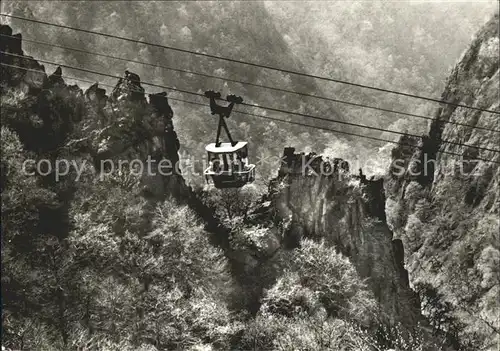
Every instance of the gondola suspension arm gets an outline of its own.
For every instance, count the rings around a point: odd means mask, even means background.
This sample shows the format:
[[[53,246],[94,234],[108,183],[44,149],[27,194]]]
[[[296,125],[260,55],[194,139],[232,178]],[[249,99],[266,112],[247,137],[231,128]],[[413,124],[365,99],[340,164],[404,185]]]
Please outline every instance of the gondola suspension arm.
[[[221,128],[223,127],[233,147],[237,144],[232,138],[230,132],[224,119],[229,117],[235,104],[239,104],[243,102],[243,100],[241,97],[234,95],[228,95],[225,100],[231,103],[227,106],[222,106],[217,104],[215,100],[221,98],[220,92],[215,92],[211,90],[205,92],[205,96],[210,99],[210,103],[211,115],[219,115],[219,121],[217,130],[216,141],[216,146],[219,147],[221,143],[220,142],[220,138]]]

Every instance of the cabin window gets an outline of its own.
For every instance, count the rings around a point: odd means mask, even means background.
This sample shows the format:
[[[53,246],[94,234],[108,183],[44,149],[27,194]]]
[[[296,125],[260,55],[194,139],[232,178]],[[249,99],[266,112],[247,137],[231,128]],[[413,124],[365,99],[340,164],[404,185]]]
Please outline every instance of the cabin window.
[[[220,170],[224,169],[225,161],[224,163],[223,155],[214,153],[208,153],[208,157],[209,165],[212,170],[212,171],[217,172]]]

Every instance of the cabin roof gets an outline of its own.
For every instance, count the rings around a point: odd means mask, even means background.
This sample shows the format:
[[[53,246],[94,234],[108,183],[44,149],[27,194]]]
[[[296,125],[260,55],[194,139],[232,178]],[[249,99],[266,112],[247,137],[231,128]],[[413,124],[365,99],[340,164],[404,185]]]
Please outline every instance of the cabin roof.
[[[241,149],[247,145],[249,143],[245,142],[241,142],[241,141],[234,146],[231,145],[231,143],[221,143],[219,147],[216,147],[215,143],[211,143],[207,145],[206,146],[205,148],[207,152],[214,153],[232,153],[237,151]]]

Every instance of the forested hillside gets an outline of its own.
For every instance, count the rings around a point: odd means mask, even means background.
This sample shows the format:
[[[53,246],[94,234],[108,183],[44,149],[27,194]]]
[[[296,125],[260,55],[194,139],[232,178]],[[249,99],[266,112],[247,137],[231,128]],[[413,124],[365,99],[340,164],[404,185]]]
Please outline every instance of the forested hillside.
[[[164,176],[135,173],[132,167],[114,171],[98,166],[103,157],[115,162],[146,159],[147,155],[171,160],[178,158],[179,144],[175,133],[168,101],[162,94],[145,96],[138,81],[127,74],[117,83],[111,97],[95,84],[85,91],[64,82],[60,68],[50,75],[30,56],[14,57],[2,54],[1,106],[2,110],[2,317],[3,345],[9,350],[208,350],[289,349],[298,345],[309,351],[326,348],[354,350],[405,344],[406,338],[415,339],[410,345],[425,345],[417,336],[395,333],[397,324],[391,323],[350,261],[322,242],[304,241],[301,249],[272,251],[273,236],[281,230],[272,226],[266,212],[252,214],[257,197],[244,191],[193,193],[178,175]],[[20,36],[2,42],[1,52],[23,55]],[[54,170],[62,162],[67,162],[63,177]],[[1,26],[0,34],[15,35],[9,26]],[[261,254],[263,248],[271,258]]]
[[[431,105],[297,76],[229,63],[2,17],[0,49],[1,166],[2,349],[19,350],[194,351],[233,350],[448,351],[493,350],[498,339],[498,167],[477,160],[483,173],[463,177],[445,174],[451,151],[473,160],[478,157],[498,161],[498,151],[477,151],[476,145],[497,149],[499,133],[474,128],[498,128],[498,14],[492,18],[493,3],[451,5],[348,2],[316,2],[307,7],[291,2],[99,2],[3,1],[2,12],[291,69],[431,96],[495,111],[487,112],[448,105],[438,109]],[[148,81],[201,93],[209,89],[242,96],[248,102],[425,134],[424,138],[403,137],[400,141],[417,141],[417,146],[401,145],[396,148],[370,141],[233,114],[228,124],[238,137],[250,142],[250,157],[276,157],[277,162],[256,162],[261,176],[256,183],[226,190],[188,185],[204,183],[206,179],[187,170],[165,174],[133,166],[148,160],[175,162],[204,154],[204,145],[214,140],[216,121],[208,106],[196,107],[174,100],[179,97],[208,103],[208,99],[191,97],[147,85]],[[182,68],[320,95],[331,96],[436,117],[432,124],[263,89],[112,60],[28,42],[32,39]],[[414,177],[410,171],[426,149],[442,169],[424,177]],[[117,79],[41,63],[39,58],[116,75]],[[374,177],[372,169],[356,169],[355,160],[372,160],[386,174]],[[389,156],[404,160],[404,173],[397,175],[385,165]],[[309,120],[310,125],[334,127],[347,132],[356,128]],[[356,130],[363,135],[398,139],[381,131]],[[255,110],[259,114],[301,121],[300,117]],[[470,124],[472,131],[446,123],[452,120]]]

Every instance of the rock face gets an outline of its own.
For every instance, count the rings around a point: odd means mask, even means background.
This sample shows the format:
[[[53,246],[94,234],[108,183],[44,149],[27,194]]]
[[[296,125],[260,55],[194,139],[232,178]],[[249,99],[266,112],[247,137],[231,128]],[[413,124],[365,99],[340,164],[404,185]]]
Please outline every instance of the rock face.
[[[285,246],[293,247],[299,244],[300,238],[305,237],[322,240],[335,247],[352,261],[360,276],[365,279],[391,322],[400,322],[407,326],[415,325],[420,318],[418,299],[409,288],[408,275],[403,265],[404,253],[401,240],[393,240],[393,235],[385,220],[385,200],[383,188],[383,179],[369,180],[362,174],[355,176],[349,173],[348,164],[341,159],[325,160],[313,154],[307,155],[295,153],[293,148],[286,148],[278,177],[271,183],[272,204],[277,218],[282,221],[287,229],[284,235]]]
[[[406,253],[405,260],[412,285],[427,284],[437,290],[450,305],[450,317],[463,324],[457,334],[463,340],[477,340],[483,350],[494,350],[499,340],[499,310],[498,300],[500,276],[499,226],[499,166],[500,152],[477,149],[472,146],[500,150],[499,114],[446,105],[442,105],[436,112],[428,134],[420,143],[421,148],[399,147],[393,151],[393,158],[402,161],[404,172],[397,173],[393,167],[386,183],[388,221],[396,236],[401,239]],[[481,30],[450,75],[442,99],[447,101],[499,112],[499,18],[497,13]],[[443,123],[447,121],[459,122],[471,127]],[[468,146],[452,145],[444,141],[463,143]],[[425,168],[425,159],[436,161]],[[464,157],[446,154],[442,151],[455,153]],[[476,161],[476,157],[495,162]],[[490,130],[476,129],[472,127],[482,127]],[[412,140],[405,138],[404,143]]]
[[[23,143],[30,149],[59,156],[60,150],[64,149],[70,154],[78,149],[78,155],[87,154],[98,172],[110,170],[103,168],[103,163],[118,165],[119,160],[123,162],[137,160],[136,165],[142,162],[143,168],[139,177],[142,190],[145,195],[160,198],[168,194],[177,195],[187,190],[181,175],[177,171],[179,143],[172,121],[173,113],[165,93],[150,94],[148,101],[138,75],[128,71],[119,80],[109,97],[97,82],[84,92],[76,86],[68,86],[64,80],[64,73],[59,66],[49,77],[45,72],[45,68],[22,51],[22,38],[20,34],[1,41],[1,51],[5,52],[1,57],[1,89],[6,101],[6,115],[4,119],[8,126],[17,132]],[[1,25],[0,32],[6,35],[12,35],[12,28]],[[130,166],[124,171],[131,171]],[[134,175],[140,172],[136,169]]]

